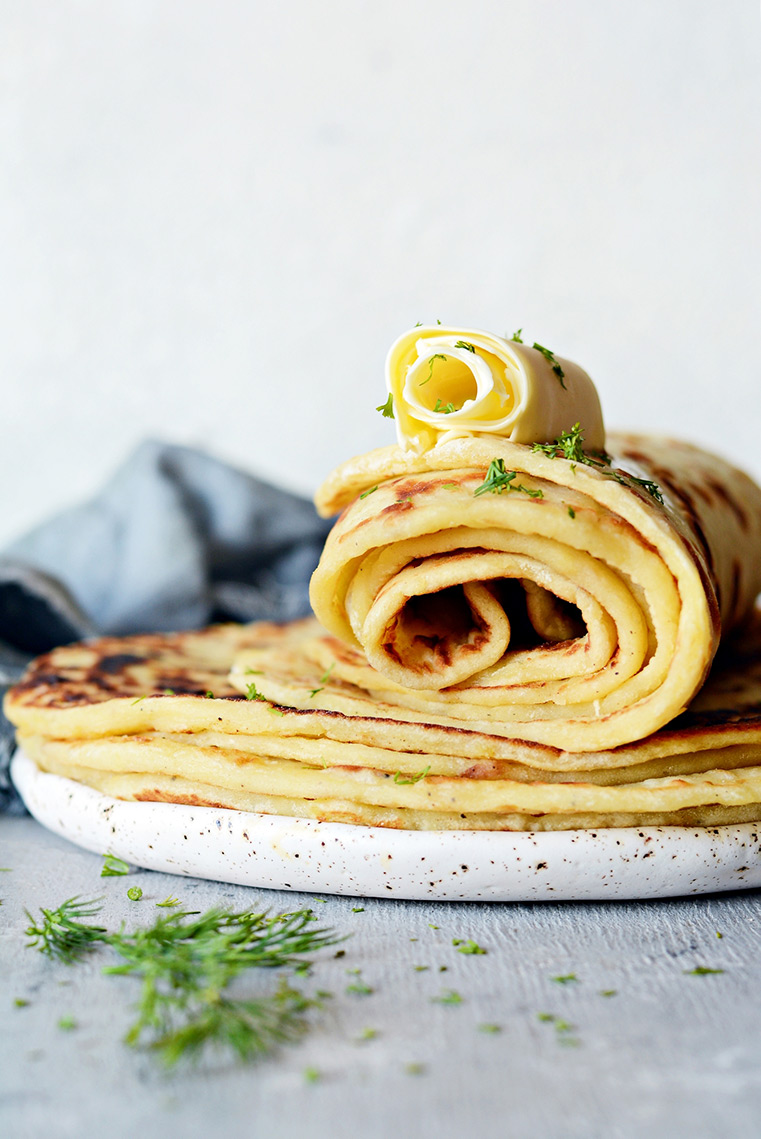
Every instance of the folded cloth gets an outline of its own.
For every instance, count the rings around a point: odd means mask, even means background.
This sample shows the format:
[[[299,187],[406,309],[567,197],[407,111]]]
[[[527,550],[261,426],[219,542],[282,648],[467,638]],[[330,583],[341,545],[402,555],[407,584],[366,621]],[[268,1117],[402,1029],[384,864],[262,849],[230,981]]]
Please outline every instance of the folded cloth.
[[[311,503],[195,449],[148,440],[137,448],[91,501],[63,512],[7,547],[0,558],[0,694],[19,678],[29,659],[58,645],[88,636],[191,629],[214,621],[291,620],[309,613],[308,584],[330,525],[319,519]],[[13,728],[4,718],[0,724],[0,809],[22,810],[6,775],[13,746]]]

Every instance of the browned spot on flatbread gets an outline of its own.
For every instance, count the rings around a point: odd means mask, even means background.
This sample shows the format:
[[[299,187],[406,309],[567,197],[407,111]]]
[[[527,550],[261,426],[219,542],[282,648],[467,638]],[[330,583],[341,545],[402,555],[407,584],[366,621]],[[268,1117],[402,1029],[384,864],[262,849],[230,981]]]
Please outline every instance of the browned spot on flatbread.
[[[191,793],[176,795],[162,790],[155,789],[145,791],[135,792],[134,799],[141,802],[162,802],[175,804],[208,807],[219,809],[229,809],[226,804]]]
[[[725,487],[717,480],[706,478],[705,482],[728,509],[735,515],[741,528],[747,532],[750,524],[749,519],[747,514],[739,502],[733,496],[729,494]]]

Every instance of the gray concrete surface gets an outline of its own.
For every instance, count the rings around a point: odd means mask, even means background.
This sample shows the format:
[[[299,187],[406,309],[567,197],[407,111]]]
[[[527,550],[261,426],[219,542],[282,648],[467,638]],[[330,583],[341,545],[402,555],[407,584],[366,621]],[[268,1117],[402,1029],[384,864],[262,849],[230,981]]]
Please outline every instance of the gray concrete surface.
[[[0,928],[0,1134],[4,1139],[199,1136],[335,1139],[415,1136],[564,1139],[755,1135],[761,1106],[761,953],[761,898],[758,892],[656,902],[500,905],[407,903],[278,893],[136,871],[126,877],[100,878],[101,860],[46,832],[30,819],[1,819],[0,829]],[[108,950],[72,967],[52,963],[25,946],[26,909],[57,905],[72,894],[105,895],[103,918],[107,926],[153,920],[155,902],[173,893],[193,910],[217,904],[281,911],[312,904],[322,921],[351,936],[340,960],[329,951],[305,986],[334,992],[302,1041],[248,1066],[219,1058],[166,1075],[151,1056],[122,1044],[138,982],[101,975]],[[359,967],[374,992],[366,997],[346,994],[347,970]],[[488,954],[463,957],[451,943],[457,937],[475,939]],[[444,1006],[431,1001],[447,987],[462,994],[460,1006]],[[537,1014],[550,1012],[576,1026],[564,1034]],[[137,904],[125,897],[129,885],[141,885],[145,897]],[[724,969],[722,974],[689,975],[695,965]],[[502,1026],[496,1035],[478,1031],[484,1021]],[[574,972],[579,980],[560,985],[552,977]],[[62,1032],[57,1022],[70,1015],[77,1028]],[[377,1029],[376,1039],[357,1042],[365,1027]],[[309,1066],[321,1071],[318,1083],[304,1078]]]

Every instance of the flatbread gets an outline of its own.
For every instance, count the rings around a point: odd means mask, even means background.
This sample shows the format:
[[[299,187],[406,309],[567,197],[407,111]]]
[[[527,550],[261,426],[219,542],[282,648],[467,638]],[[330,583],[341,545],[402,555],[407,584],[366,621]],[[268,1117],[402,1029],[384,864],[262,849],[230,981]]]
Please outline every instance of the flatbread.
[[[741,471],[693,446],[650,437],[614,436],[608,441],[615,458],[592,466],[492,437],[445,440],[420,456],[393,446],[361,456],[338,469],[317,495],[323,513],[343,508],[312,580],[311,597],[316,617],[330,633],[358,652],[335,671],[378,701],[425,722],[462,724],[528,741],[582,751],[607,750],[648,736],[680,714],[701,688],[723,635],[745,623],[761,586],[761,490]],[[506,493],[479,493],[491,462],[514,476]]]

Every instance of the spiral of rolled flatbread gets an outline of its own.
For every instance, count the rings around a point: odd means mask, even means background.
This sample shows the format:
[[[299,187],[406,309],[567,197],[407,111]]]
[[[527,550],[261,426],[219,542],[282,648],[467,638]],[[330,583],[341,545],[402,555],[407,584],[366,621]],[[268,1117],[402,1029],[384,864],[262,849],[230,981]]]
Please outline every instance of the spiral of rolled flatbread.
[[[691,445],[650,437],[620,436],[609,439],[606,460],[571,461],[552,448],[537,449],[485,434],[476,437],[445,439],[423,453],[387,447],[346,463],[331,476],[317,496],[323,514],[342,509],[312,580],[311,600],[317,618],[330,633],[363,652],[343,678],[400,708],[528,741],[569,749],[601,750],[643,738],[677,716],[702,686],[721,636],[745,619],[761,586],[761,491],[743,472]],[[488,471],[504,473],[490,489]]]

